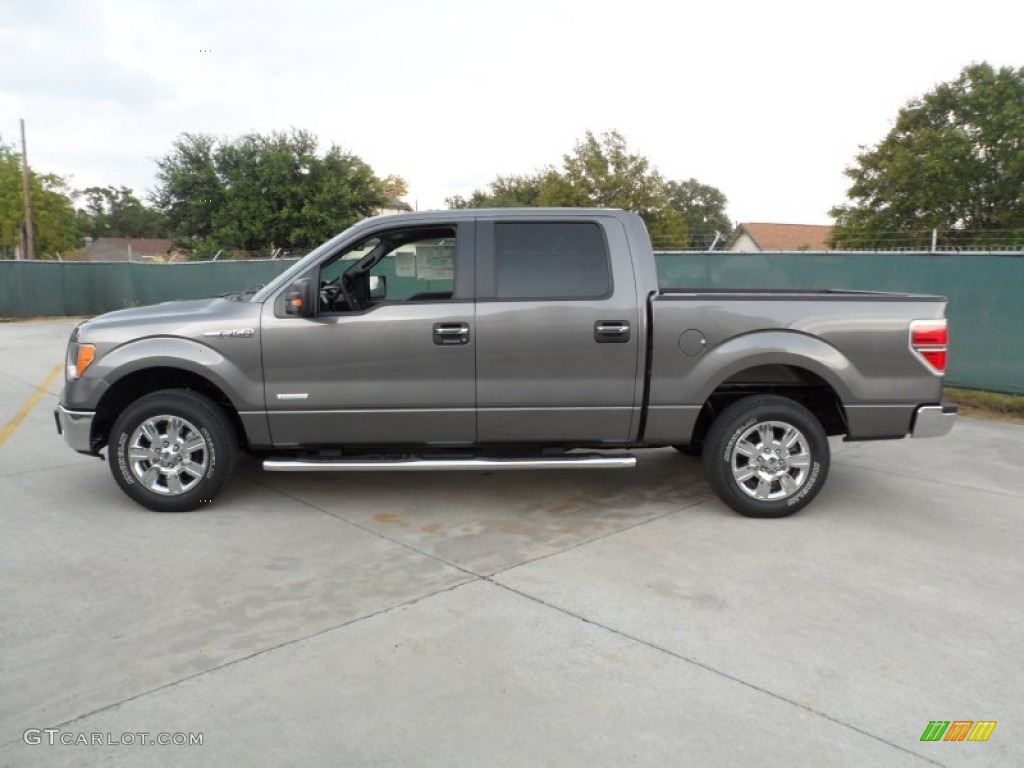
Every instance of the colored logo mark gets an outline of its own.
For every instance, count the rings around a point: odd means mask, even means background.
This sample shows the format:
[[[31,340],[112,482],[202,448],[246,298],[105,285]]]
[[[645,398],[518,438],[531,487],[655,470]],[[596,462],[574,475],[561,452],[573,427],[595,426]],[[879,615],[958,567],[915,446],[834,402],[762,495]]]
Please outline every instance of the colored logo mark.
[[[997,724],[997,721],[930,721],[919,741],[987,741]]]

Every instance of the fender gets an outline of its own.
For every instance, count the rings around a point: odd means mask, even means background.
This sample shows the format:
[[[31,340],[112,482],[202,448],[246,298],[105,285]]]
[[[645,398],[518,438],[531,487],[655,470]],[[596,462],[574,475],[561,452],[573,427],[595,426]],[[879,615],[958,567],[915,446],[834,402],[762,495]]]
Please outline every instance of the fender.
[[[217,340],[222,344],[251,345],[251,352],[233,349],[231,359],[227,358],[211,346],[188,338],[168,336],[154,336],[131,341],[118,347],[104,355],[90,367],[84,378],[102,381],[104,391],[132,373],[148,369],[164,367],[188,371],[207,379],[223,392],[238,411],[264,411],[264,395],[259,338]],[[102,393],[97,391],[94,395],[96,402]]]
[[[666,341],[656,349],[651,378],[650,406],[657,408],[700,408],[722,383],[746,369],[766,365],[784,365],[804,369],[820,377],[834,390],[844,404],[865,391],[865,381],[850,360],[834,347],[819,338],[799,331],[785,330],[766,330],[746,333],[732,337],[714,346],[697,358],[682,356],[673,338],[671,348]]]
[[[799,331],[781,330],[766,330],[737,335],[713,347],[698,358],[686,357],[678,351],[675,338],[655,349],[654,366],[651,375],[651,391],[643,440],[649,444],[666,444],[685,443],[690,440],[703,406],[714,391],[729,378],[749,368],[765,365],[784,365],[804,369],[818,376],[832,388],[844,405],[853,395],[862,377],[846,357],[826,341]]]
[[[742,371],[762,365],[784,365],[804,369],[818,376],[828,384],[844,404],[857,397],[855,393],[864,391],[866,383],[851,361],[836,348],[819,338],[799,331],[773,330],[753,332],[734,337],[713,348],[699,359],[693,369],[694,380],[702,383],[695,393],[695,402],[704,403],[721,384]]]

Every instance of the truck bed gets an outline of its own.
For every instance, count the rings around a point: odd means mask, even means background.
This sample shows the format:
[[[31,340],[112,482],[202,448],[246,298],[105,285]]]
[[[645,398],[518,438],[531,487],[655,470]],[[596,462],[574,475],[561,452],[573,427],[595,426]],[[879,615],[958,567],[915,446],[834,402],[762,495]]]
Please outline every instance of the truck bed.
[[[906,435],[917,403],[941,400],[942,377],[931,373],[910,350],[909,329],[912,321],[944,318],[945,300],[939,296],[843,290],[775,290],[721,289],[697,291],[665,287],[650,298],[648,320],[651,325],[648,410],[645,438],[650,441],[669,440],[691,428],[698,409],[716,389],[753,389],[819,386],[834,393],[844,405],[842,416],[848,439],[876,439]]]

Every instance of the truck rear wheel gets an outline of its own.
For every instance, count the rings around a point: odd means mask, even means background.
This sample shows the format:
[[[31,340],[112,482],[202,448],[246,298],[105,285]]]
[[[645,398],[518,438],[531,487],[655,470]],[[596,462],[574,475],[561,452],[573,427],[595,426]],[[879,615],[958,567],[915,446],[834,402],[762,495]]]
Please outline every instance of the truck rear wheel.
[[[108,441],[108,461],[115,480],[127,495],[145,507],[159,512],[179,512],[192,510],[212,501],[231,477],[238,457],[237,435],[222,410],[205,396],[188,390],[158,390],[131,403],[115,422]]]
[[[705,440],[704,463],[709,483],[723,501],[742,515],[757,518],[775,518],[791,515],[805,506],[817,495],[826,478],[830,463],[830,451],[825,431],[816,417],[800,404],[786,398],[772,395],[756,395],[739,400],[727,407],[713,423]]]

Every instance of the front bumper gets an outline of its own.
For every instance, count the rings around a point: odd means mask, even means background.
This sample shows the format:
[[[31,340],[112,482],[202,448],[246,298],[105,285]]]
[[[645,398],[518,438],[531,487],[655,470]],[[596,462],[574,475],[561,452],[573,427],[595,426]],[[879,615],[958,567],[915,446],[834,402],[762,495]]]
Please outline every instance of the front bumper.
[[[958,409],[956,405],[945,403],[941,405],[921,406],[916,409],[911,428],[911,436],[915,438],[940,437],[949,433],[955,423]]]
[[[58,433],[62,435],[69,446],[76,451],[90,455],[97,455],[92,448],[91,433],[93,420],[95,416],[94,412],[71,411],[59,405],[54,414]]]

